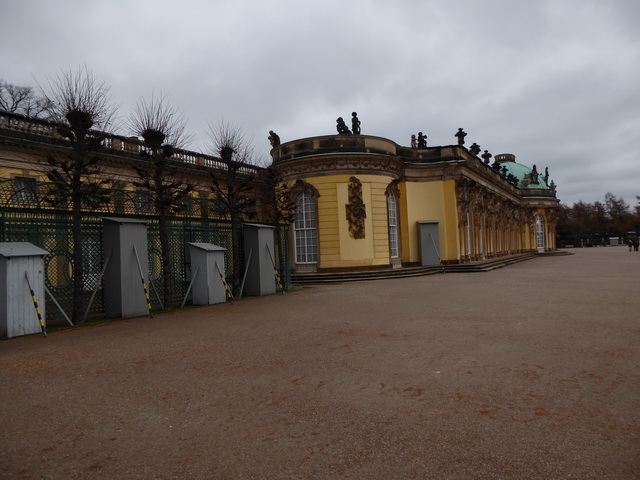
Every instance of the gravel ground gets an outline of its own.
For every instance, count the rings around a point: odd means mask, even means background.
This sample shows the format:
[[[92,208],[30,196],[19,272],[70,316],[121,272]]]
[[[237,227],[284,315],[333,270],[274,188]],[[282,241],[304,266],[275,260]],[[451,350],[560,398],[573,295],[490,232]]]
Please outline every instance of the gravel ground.
[[[311,287],[291,293],[128,320],[0,341],[0,478],[23,479],[457,479],[640,479],[640,336],[639,255],[622,247],[575,249],[575,255],[539,258],[488,273],[451,274]]]

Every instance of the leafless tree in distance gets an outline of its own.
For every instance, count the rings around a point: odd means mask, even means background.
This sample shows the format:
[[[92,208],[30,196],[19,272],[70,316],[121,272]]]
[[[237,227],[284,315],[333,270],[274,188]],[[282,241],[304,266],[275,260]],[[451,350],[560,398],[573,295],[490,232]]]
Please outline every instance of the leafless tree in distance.
[[[12,84],[0,79],[0,109],[7,112],[20,114],[29,117],[40,117],[47,111],[50,106],[46,97],[39,95],[33,87],[27,86],[19,86]]]

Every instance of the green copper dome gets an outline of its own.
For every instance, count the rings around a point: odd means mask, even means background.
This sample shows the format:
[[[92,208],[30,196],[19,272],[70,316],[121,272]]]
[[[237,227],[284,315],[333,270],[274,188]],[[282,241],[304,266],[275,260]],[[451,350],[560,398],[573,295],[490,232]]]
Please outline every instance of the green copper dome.
[[[535,165],[532,168],[515,162],[515,156],[510,154],[495,155],[495,161],[499,166],[499,172],[505,176],[512,175],[518,179],[517,187],[521,189],[550,189],[548,182],[549,182],[548,173],[538,171]]]

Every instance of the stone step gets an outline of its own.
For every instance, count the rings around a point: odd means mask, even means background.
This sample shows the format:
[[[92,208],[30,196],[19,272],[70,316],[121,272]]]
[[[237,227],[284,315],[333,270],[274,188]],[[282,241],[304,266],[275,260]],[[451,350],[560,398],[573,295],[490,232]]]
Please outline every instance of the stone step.
[[[529,253],[472,263],[455,265],[420,267],[406,267],[408,268],[360,271],[293,274],[291,283],[300,285],[315,284],[349,282],[354,281],[375,280],[413,277],[444,273],[459,273],[486,272],[538,257],[537,253]]]
[[[411,267],[413,268],[395,269],[375,270],[355,272],[340,272],[322,273],[296,274],[292,275],[292,280],[293,284],[331,283],[368,280],[372,280],[413,277],[441,273],[442,269],[439,267]]]

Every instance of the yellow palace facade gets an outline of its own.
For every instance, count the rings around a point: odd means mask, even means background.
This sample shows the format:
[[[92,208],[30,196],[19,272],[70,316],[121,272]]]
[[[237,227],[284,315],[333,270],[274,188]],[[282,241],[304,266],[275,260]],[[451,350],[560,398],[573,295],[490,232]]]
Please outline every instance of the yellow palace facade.
[[[495,155],[491,164],[487,151],[483,156],[475,144],[468,148],[463,144],[431,147],[401,146],[386,138],[356,134],[338,134],[300,139],[277,145],[271,150],[272,164],[266,169],[250,165],[246,167],[253,181],[259,221],[269,222],[266,174],[270,169],[295,206],[294,219],[289,229],[290,263],[295,273],[331,272],[469,263],[534,252],[555,251],[555,234],[558,203],[555,188],[547,173],[519,163],[512,154]],[[5,113],[0,115],[0,178],[12,181],[13,194],[9,195],[6,207],[25,207],[37,200],[33,184],[44,179],[47,152],[65,148],[55,136],[53,126],[47,122]],[[139,140],[109,135],[103,155],[103,172],[122,196],[122,202],[115,201],[105,207],[113,209],[113,213],[147,214],[149,197],[132,186],[137,177],[131,165],[141,162]],[[182,216],[205,220],[215,213],[203,204],[212,199],[205,186],[209,170],[225,171],[220,159],[193,152],[179,151],[173,156],[180,175],[187,183],[198,186],[191,194],[193,206]]]
[[[484,159],[462,145],[418,148],[403,147],[388,139],[373,136],[341,134],[300,139],[275,146],[271,152],[274,168],[283,185],[287,186],[296,207],[292,230],[292,266],[297,273],[375,268],[466,263],[531,252],[555,251],[555,230],[557,199],[553,182],[549,182],[548,174],[518,163],[512,154],[497,155],[491,165],[486,150]]]

